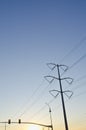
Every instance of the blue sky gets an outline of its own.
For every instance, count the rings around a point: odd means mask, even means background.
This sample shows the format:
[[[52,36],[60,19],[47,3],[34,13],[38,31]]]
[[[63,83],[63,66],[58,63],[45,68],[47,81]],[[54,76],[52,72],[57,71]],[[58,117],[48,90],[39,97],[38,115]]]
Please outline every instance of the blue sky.
[[[64,64],[70,67],[74,63],[81,57],[86,53],[86,2],[83,0],[74,0],[70,1],[66,0],[58,1],[60,0],[13,0],[15,1],[9,0],[1,0],[0,3],[0,104],[1,108],[0,111],[1,115],[0,120],[4,121],[12,117],[13,121],[21,116],[25,109],[27,112],[21,118],[24,120],[40,121],[37,116],[36,120],[35,118],[29,120],[28,115],[31,117],[44,106],[45,106],[45,102],[49,102],[53,98],[48,92],[50,89],[50,86],[47,90],[46,87],[48,84],[44,79],[45,75],[49,74],[50,70],[46,65],[46,63],[51,62],[62,64]],[[82,129],[85,130],[86,128],[85,122],[86,120],[86,110],[86,103],[83,102],[86,97],[86,93],[85,93],[75,98],[74,97],[66,104],[68,112],[71,130],[75,128],[78,130]],[[86,75],[85,67],[86,65],[86,58],[82,59],[77,65],[70,69],[65,75],[72,77],[76,81],[77,79]],[[67,88],[73,90],[75,95],[77,95],[81,93],[86,92],[85,84],[85,77],[81,80],[72,84],[71,87]],[[53,110],[53,114],[54,122],[57,119],[59,124],[53,123],[59,128],[61,124],[61,119],[56,118],[55,113],[62,113],[62,109],[57,111],[56,106],[57,101],[57,107],[61,105],[59,100],[60,98],[59,96],[56,102],[56,99],[51,105]],[[43,113],[47,114],[47,107],[45,107],[44,111],[40,111],[40,118]],[[80,121],[80,117],[82,117],[82,124],[78,129],[78,125]],[[37,102],[43,93],[45,93],[43,99]],[[80,85],[84,87],[78,88],[75,92],[75,87]],[[34,96],[31,96],[37,88],[38,88],[37,94],[36,92]],[[71,49],[75,47],[78,43],[78,46],[71,53]],[[45,123],[48,122],[48,119],[44,120],[40,120]],[[56,82],[51,85],[53,89],[53,84],[56,88]],[[28,108],[32,108],[29,113]],[[77,114],[77,105],[79,109]],[[64,82],[64,86],[68,85]],[[71,112],[73,116],[70,118]],[[33,107],[31,104],[34,102]],[[64,127],[64,124],[61,126]],[[85,106],[83,109],[83,105]],[[61,117],[63,119],[62,114]],[[73,123],[76,122],[76,124]]]

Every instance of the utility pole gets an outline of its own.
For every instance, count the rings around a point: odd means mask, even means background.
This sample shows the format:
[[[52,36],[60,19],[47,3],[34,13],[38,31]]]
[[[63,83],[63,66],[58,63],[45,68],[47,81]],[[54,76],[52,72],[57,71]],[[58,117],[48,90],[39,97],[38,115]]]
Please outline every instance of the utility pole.
[[[52,63],[48,63],[50,64],[47,64],[50,69],[53,70],[56,68],[57,68],[58,73],[58,77],[52,76],[45,76],[45,77],[50,83],[55,79],[59,81],[60,91],[56,90],[52,90],[49,92],[55,91],[53,92],[57,91],[57,95],[55,96],[51,93],[55,98],[60,92],[61,98],[63,111],[64,119],[65,126],[65,130],[70,130],[68,128],[68,124],[67,119],[65,106],[63,92],[65,94],[70,98],[71,97],[73,93],[71,91],[67,90],[68,91],[63,91],[62,85],[61,81],[64,80],[66,80],[70,85],[72,83],[73,79],[69,77],[63,78],[61,78],[60,69],[60,68],[65,71],[69,68],[68,67],[64,65],[60,65]],[[67,94],[67,92],[70,92],[71,93],[69,97]],[[50,81],[47,79],[50,78],[52,79]],[[69,81],[68,82],[68,80],[69,80]]]

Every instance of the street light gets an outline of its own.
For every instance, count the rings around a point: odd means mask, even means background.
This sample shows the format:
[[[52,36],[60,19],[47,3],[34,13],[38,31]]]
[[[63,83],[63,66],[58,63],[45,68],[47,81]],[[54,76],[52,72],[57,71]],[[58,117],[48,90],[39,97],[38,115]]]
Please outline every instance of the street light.
[[[52,130],[53,130],[53,125],[52,120],[51,109],[48,103],[45,104],[48,106],[49,110],[50,119],[51,125]]]

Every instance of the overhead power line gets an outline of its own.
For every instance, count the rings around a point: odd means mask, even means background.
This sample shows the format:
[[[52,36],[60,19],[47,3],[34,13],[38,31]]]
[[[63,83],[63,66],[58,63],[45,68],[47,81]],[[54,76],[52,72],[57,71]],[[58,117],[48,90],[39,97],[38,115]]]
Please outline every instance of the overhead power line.
[[[27,102],[23,104],[20,108],[12,117],[17,116],[15,115],[19,114],[23,107],[24,109],[30,100],[30,103],[32,99],[39,90],[41,87],[44,81],[45,80],[43,80],[40,86],[37,87],[27,101]],[[69,57],[71,53],[72,53],[82,45],[86,39],[86,37],[82,38],[84,39],[80,39],[82,40],[74,46],[61,60],[62,62],[68,55]],[[81,57],[71,65],[69,69],[73,68],[75,65],[76,65],[86,57],[86,54]],[[34,103],[36,103],[35,100]],[[65,70],[64,72],[66,72]],[[51,71],[52,71],[52,70],[51,69]],[[64,73],[63,72],[63,74],[64,74]],[[28,109],[27,110],[28,112]],[[26,112],[25,111],[25,113],[26,113]],[[22,115],[22,114],[21,113],[21,115]]]
[[[77,61],[72,64],[69,68],[70,70],[72,68],[85,58],[86,58],[86,52],[84,55],[80,57]]]
[[[70,70],[74,67],[84,59],[86,58],[86,53],[83,55],[78,59],[69,67],[67,71],[64,71],[61,76],[65,73],[64,72],[68,72],[69,69]]]
[[[36,100],[32,102],[29,107],[26,106],[28,103],[28,101],[29,103],[32,99],[37,93],[39,91],[45,80],[43,79],[38,87],[34,90],[32,94],[28,99],[19,109],[13,116],[10,117],[12,118],[16,117],[18,113],[19,114],[21,112],[20,116],[18,117],[20,117],[25,114],[28,110],[28,108],[31,108],[33,105],[34,104],[38,103],[35,101],[38,101],[38,99],[34,99]],[[24,108],[25,108],[26,107],[26,108],[23,112],[22,114],[21,110]],[[41,92],[44,93],[45,89],[44,87],[44,90]],[[50,70],[49,75],[50,73],[50,72],[53,70]],[[41,96],[41,93],[40,94]]]
[[[84,37],[79,41],[81,42],[79,42],[66,54],[60,61],[60,63],[66,59],[66,58],[70,56],[70,54],[72,54],[75,50],[76,52],[76,48],[77,50],[84,42],[85,40],[86,42],[86,36]]]
[[[36,115],[40,113],[40,112],[46,108],[46,104],[42,107],[35,113],[29,118],[32,119],[35,117],[36,117]],[[48,104],[52,103],[54,100],[55,99],[53,99],[49,101]]]
[[[31,106],[26,107],[26,109],[21,113],[19,117],[21,117],[25,115],[28,111],[30,111],[33,106],[35,106],[35,104],[36,104],[43,98],[46,91],[45,92],[45,87],[47,87],[48,90],[49,83],[48,85],[44,87],[43,91],[39,94],[41,95],[38,95],[39,99],[38,101],[38,98],[34,98],[36,99],[34,100],[33,101],[30,105]],[[41,94],[41,93],[42,93],[43,94]],[[40,97],[41,96],[41,99]]]

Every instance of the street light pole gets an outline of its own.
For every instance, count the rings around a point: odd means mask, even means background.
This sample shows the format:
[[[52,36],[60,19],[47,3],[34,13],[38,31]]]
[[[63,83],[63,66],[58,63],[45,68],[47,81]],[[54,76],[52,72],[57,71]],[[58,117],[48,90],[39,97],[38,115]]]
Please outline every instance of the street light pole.
[[[51,109],[48,103],[45,104],[48,106],[49,110],[50,119],[51,125],[51,129],[53,130],[53,125],[52,120]]]

